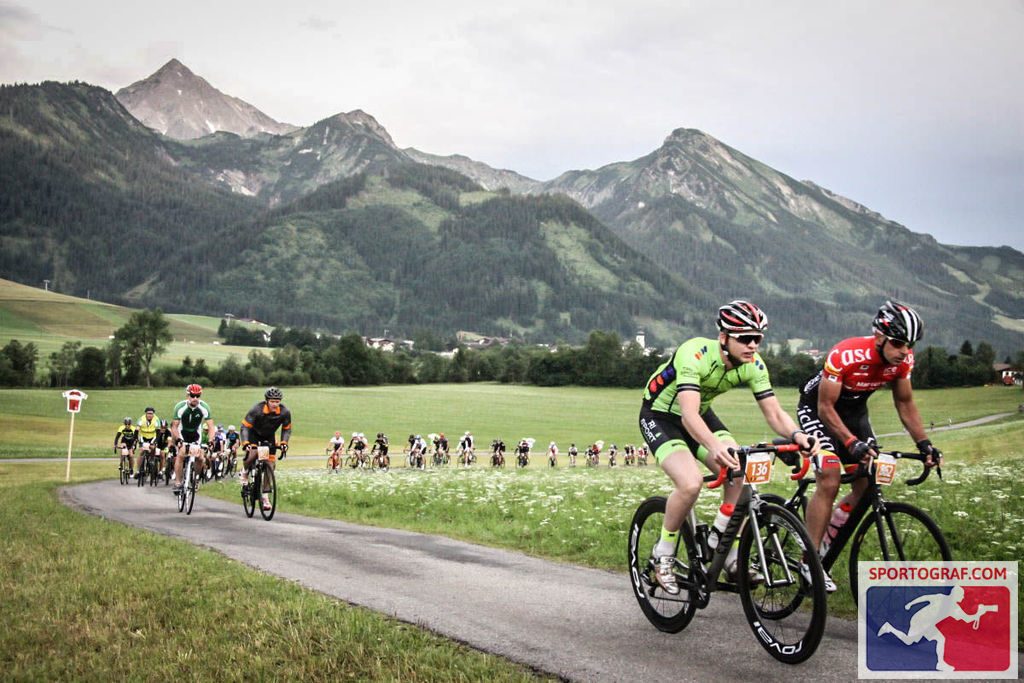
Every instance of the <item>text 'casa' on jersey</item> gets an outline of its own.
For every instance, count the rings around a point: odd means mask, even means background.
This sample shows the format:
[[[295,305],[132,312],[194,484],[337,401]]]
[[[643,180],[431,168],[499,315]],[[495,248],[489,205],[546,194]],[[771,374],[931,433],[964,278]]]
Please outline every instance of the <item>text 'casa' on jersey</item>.
[[[876,338],[873,336],[846,338],[834,346],[827,355],[821,370],[805,384],[801,390],[802,394],[816,393],[821,383],[825,381],[841,384],[840,400],[846,402],[864,402],[871,394],[886,384],[905,378],[910,380],[914,364],[913,350],[908,350],[907,356],[901,363],[893,365],[885,362],[878,351]]]

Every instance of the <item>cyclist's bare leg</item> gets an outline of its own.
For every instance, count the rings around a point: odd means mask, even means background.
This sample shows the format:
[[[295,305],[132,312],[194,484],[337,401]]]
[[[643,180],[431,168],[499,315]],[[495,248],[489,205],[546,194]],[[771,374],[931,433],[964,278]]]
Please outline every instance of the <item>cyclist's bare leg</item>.
[[[823,469],[817,473],[816,478],[815,492],[808,504],[806,515],[806,526],[808,533],[815,548],[819,547],[832,513],[832,509],[840,484],[841,469],[837,467]]]
[[[246,452],[243,460],[242,477],[242,482],[244,486],[248,482],[248,473],[255,463],[257,456],[257,449],[254,447],[250,447]]]
[[[688,451],[679,450],[671,453],[662,461],[662,468],[672,481],[674,485],[674,491],[668,497],[663,524],[668,531],[678,531],[695,503],[703,485],[702,476],[695,459]]]
[[[175,456],[174,471],[174,481],[175,485],[180,486],[182,483],[182,472],[186,446],[185,444],[182,444],[177,447],[177,452]]]
[[[842,470],[838,468],[829,468],[817,474],[815,494],[809,502],[806,517],[806,528],[815,548],[819,548],[832,515],[834,505],[838,491]],[[839,503],[846,503],[852,508],[857,504],[867,488],[869,483],[864,477],[853,481],[850,492],[841,499]]]

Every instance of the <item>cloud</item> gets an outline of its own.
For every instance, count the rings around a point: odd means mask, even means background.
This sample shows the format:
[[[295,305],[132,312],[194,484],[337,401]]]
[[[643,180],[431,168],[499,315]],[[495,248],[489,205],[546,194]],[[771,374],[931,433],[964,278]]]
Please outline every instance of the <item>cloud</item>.
[[[299,27],[315,31],[330,31],[338,27],[338,22],[332,19],[327,19],[317,16],[310,16],[299,23]]]

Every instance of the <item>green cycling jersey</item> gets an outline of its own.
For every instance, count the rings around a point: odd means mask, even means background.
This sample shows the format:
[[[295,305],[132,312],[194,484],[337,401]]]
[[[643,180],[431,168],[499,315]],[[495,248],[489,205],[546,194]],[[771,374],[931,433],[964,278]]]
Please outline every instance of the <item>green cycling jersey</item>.
[[[213,418],[210,408],[204,401],[200,400],[195,408],[191,407],[186,399],[176,404],[173,411],[173,419],[180,421],[180,428],[181,432],[198,433],[204,422]]]
[[[755,353],[752,361],[727,370],[722,360],[719,343],[716,339],[698,337],[689,340],[680,345],[669,359],[652,374],[645,388],[644,403],[652,411],[682,415],[676,397],[680,391],[699,391],[701,398],[699,412],[703,415],[716,397],[740,385],[748,385],[758,401],[774,394],[767,369],[760,355]]]

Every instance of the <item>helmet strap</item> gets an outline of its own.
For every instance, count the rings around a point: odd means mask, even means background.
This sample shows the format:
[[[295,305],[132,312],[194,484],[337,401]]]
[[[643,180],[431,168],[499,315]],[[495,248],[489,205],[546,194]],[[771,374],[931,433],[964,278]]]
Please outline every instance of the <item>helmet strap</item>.
[[[743,364],[742,360],[734,356],[728,349],[727,342],[723,342],[719,342],[721,349],[724,353],[729,364],[733,369],[737,368]]]
[[[885,345],[888,341],[887,337],[883,335],[880,343],[876,344],[876,350],[880,358],[885,365],[894,365],[893,363],[889,362],[884,352]]]

